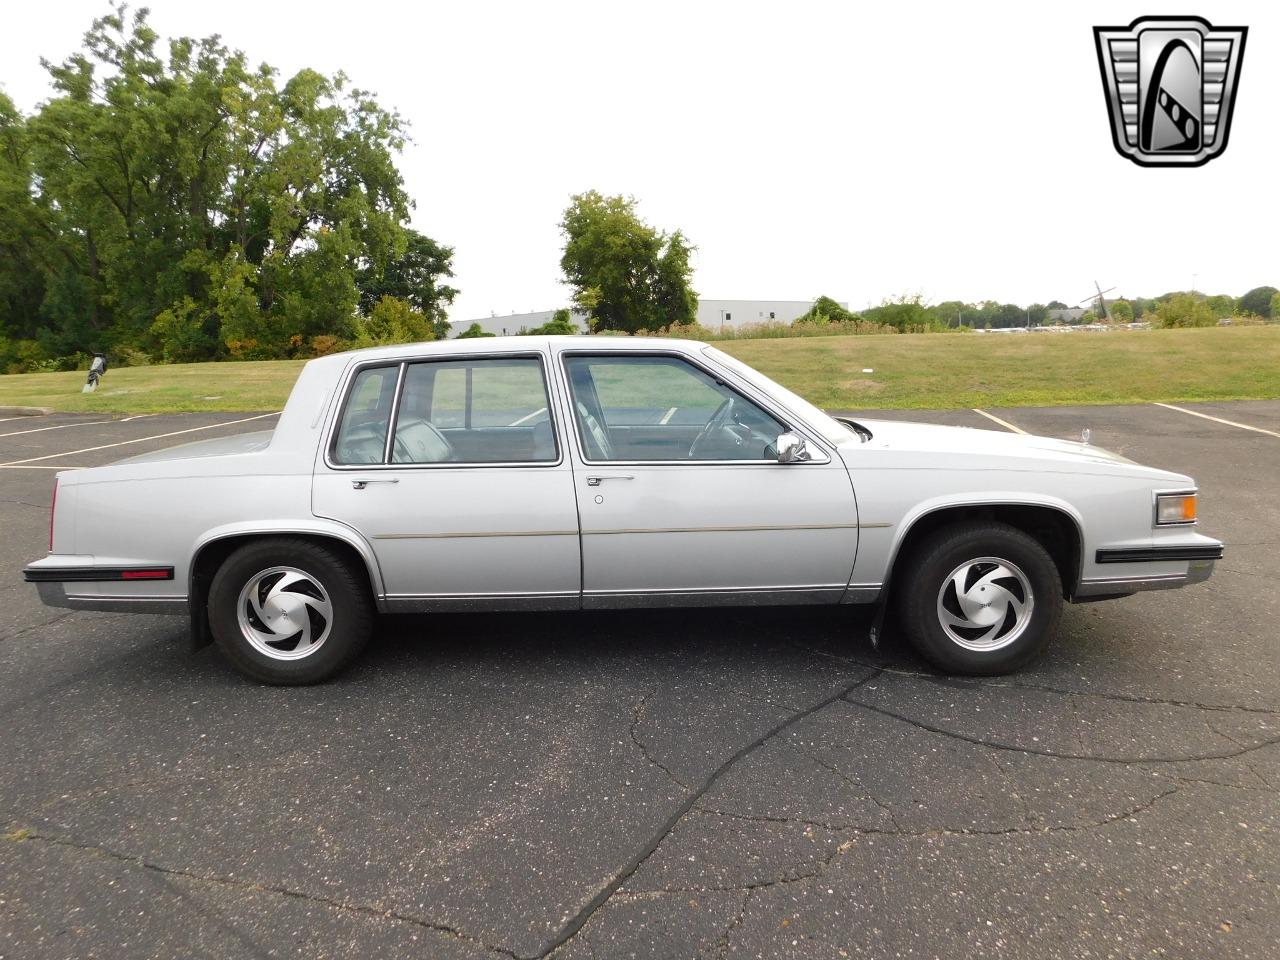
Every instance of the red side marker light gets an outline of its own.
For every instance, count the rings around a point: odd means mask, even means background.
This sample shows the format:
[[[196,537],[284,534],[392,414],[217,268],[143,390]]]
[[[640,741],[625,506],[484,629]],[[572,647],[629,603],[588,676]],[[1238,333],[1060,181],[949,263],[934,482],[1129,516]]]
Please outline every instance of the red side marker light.
[[[122,571],[122,580],[149,580],[168,579],[170,575],[168,570],[147,570],[128,570]]]

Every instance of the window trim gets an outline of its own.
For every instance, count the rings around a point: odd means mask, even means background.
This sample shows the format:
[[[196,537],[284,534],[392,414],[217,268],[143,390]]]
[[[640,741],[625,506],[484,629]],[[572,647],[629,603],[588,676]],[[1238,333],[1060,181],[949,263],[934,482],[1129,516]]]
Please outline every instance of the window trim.
[[[586,466],[705,466],[774,467],[801,468],[832,463],[832,454],[828,446],[815,438],[811,429],[783,407],[754,389],[748,389],[736,378],[730,382],[725,372],[705,364],[699,359],[676,349],[607,349],[572,348],[559,351],[559,368],[560,382],[578,458]],[[575,401],[566,361],[571,357],[667,357],[683,361],[763,410],[782,424],[787,431],[800,433],[824,455],[809,461],[781,464],[778,460],[760,459],[703,460],[699,459],[656,460],[597,460],[589,458],[574,405]]]
[[[564,464],[564,450],[559,421],[553,409],[555,392],[546,355],[536,349],[531,351],[420,355],[408,357],[375,359],[351,364],[345,372],[339,388],[342,398],[328,427],[323,446],[325,467],[339,472],[394,470],[473,469],[509,467],[532,468],[553,468]],[[422,463],[390,463],[390,451],[394,443],[395,421],[398,414],[408,366],[417,363],[466,363],[476,361],[530,359],[538,361],[556,453],[554,460],[494,461]],[[375,464],[345,464],[336,461],[335,453],[339,430],[357,377],[365,370],[380,367],[400,367],[391,409],[383,461]]]

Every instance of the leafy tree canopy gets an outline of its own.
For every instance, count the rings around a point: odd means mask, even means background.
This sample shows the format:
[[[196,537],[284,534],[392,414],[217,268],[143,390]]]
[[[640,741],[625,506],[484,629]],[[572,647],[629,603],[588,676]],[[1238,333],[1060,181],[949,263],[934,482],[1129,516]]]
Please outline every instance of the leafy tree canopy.
[[[1264,317],[1274,317],[1272,310],[1273,299],[1279,291],[1273,286],[1260,286],[1249,291],[1241,297],[1238,303],[1239,308],[1242,313],[1253,314]]]
[[[587,314],[592,330],[617,330],[631,333],[693,323],[696,319],[697,295],[691,286],[692,270],[691,259],[693,248],[678,229],[669,235],[649,226],[636,215],[636,200],[620,196],[606,197],[593,190],[572,197],[560,224],[565,246],[560,265],[572,290],[575,305]]]
[[[175,360],[288,355],[310,352],[314,338],[354,338],[360,317],[388,296],[404,300],[435,325],[456,291],[438,281],[450,275],[451,250],[405,228],[410,204],[394,159],[406,140],[402,119],[339,74],[330,78],[305,68],[284,82],[269,65],[254,66],[216,37],[162,41],[149,24],[145,8],[131,14],[122,4],[94,22],[81,48],[59,63],[46,62],[53,94],[28,118],[0,96],[0,336],[33,341],[49,356],[89,350],[140,350]]]

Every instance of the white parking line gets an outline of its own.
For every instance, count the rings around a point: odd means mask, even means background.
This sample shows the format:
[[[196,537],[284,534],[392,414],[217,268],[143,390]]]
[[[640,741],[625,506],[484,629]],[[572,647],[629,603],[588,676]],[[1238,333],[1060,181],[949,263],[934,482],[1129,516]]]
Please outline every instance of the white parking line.
[[[86,448],[4,463],[0,467],[12,467],[91,452],[132,444],[186,434],[194,432],[239,424],[277,416],[278,411],[232,421],[221,422],[172,432]]]
[[[677,411],[679,407],[673,407],[668,409],[659,422],[660,425],[667,425],[672,417]]]
[[[976,408],[972,408],[974,412],[988,419],[1013,432],[1026,435],[1028,432],[1006,421],[983,410]]]
[[[0,434],[0,438],[34,433],[73,427],[78,427],[111,422],[110,420],[102,420],[98,421],[84,421],[11,432]]]
[[[0,469],[15,470],[72,470],[87,469],[87,467],[66,465],[52,465],[36,464],[32,465],[22,464],[2,464]]]
[[[1280,438],[1280,432],[1273,431],[1217,417],[1171,404],[1155,402],[1154,405],[1219,423],[1270,436]]]

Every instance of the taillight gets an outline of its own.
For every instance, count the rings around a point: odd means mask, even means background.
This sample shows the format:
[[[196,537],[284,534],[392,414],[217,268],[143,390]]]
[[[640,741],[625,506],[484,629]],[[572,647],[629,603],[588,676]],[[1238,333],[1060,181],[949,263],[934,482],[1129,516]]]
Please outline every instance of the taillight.
[[[53,552],[54,526],[54,521],[56,510],[58,487],[58,480],[55,476],[55,484],[51,504],[49,527],[49,545],[48,549],[51,554]]]

